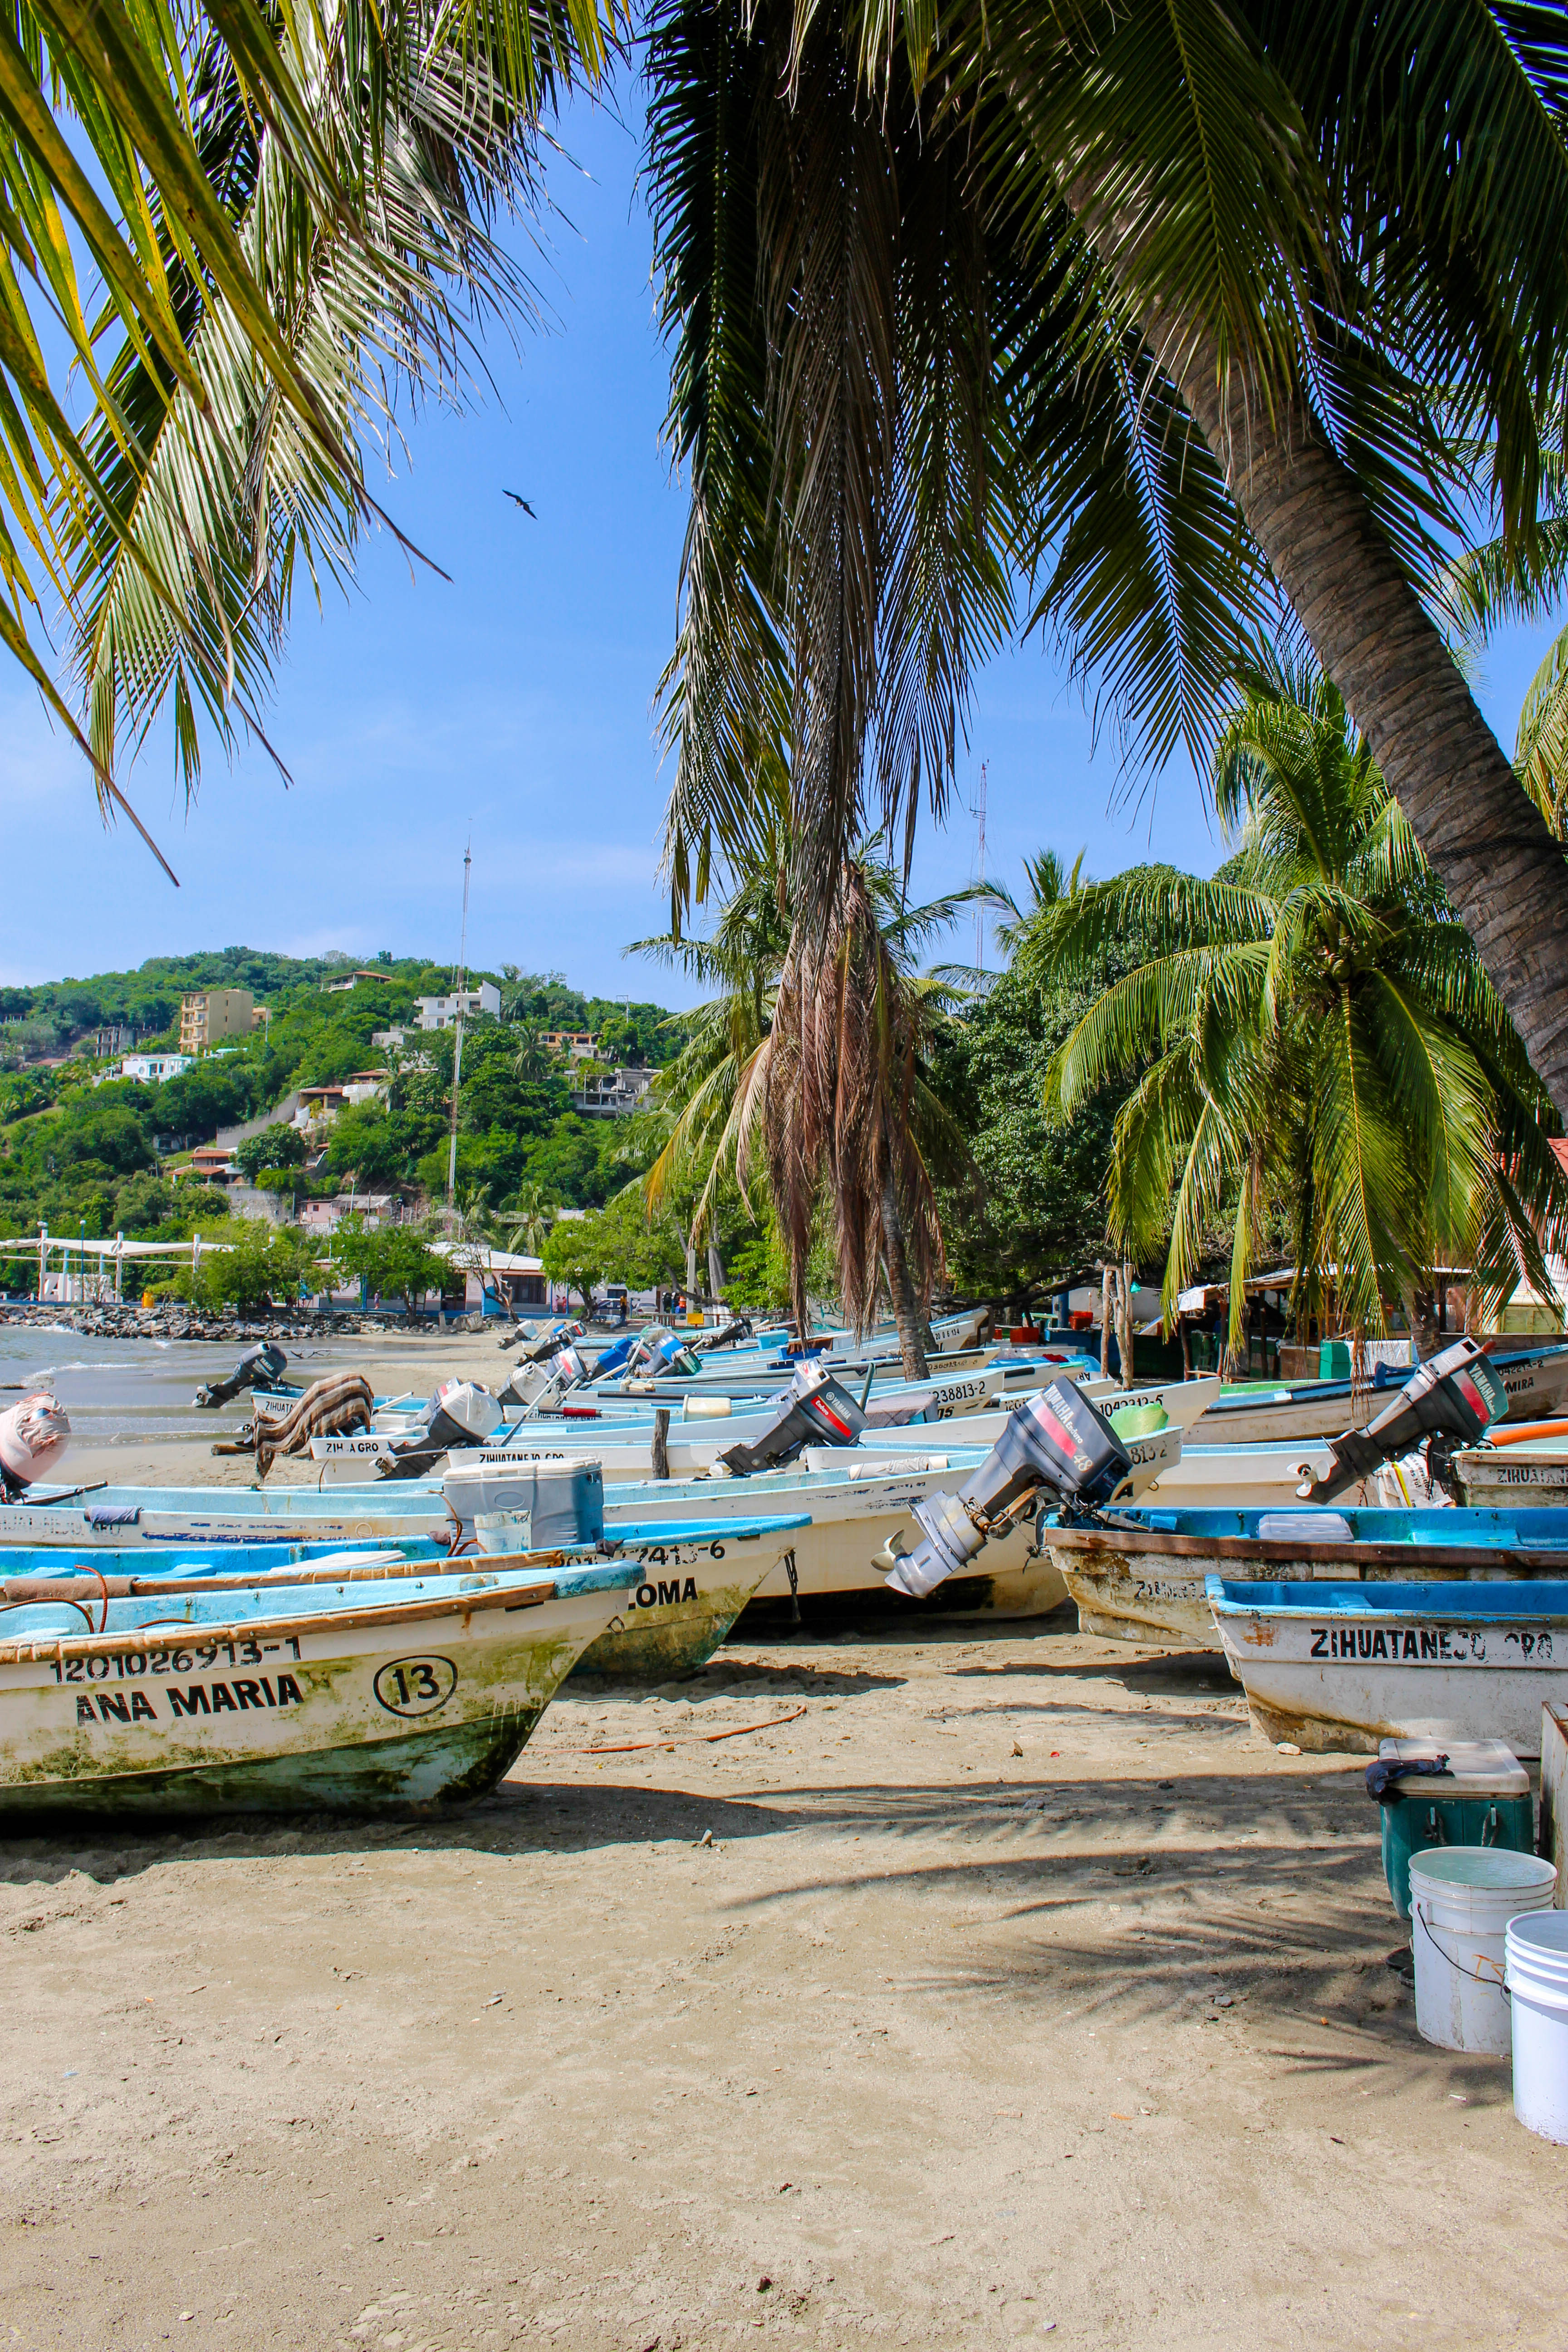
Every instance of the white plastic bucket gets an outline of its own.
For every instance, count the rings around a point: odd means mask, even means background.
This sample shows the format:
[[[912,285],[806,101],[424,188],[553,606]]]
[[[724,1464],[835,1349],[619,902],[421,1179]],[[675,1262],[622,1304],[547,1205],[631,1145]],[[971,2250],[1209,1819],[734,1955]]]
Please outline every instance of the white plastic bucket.
[[[1514,2105],[1517,2118],[1528,2128],[1554,2142],[1568,2145],[1568,1912],[1554,1909],[1529,1912],[1510,1919],[1506,1929],[1506,1975],[1511,2007]]]
[[[1506,2053],[1512,2045],[1512,2029],[1505,1984],[1505,1935],[1510,1919],[1551,1906],[1557,1875],[1555,1864],[1534,1856],[1494,1848],[1456,1846],[1421,1851],[1410,1859],[1410,1880],[1417,2028],[1424,2039],[1438,2047],[1473,2053]]]

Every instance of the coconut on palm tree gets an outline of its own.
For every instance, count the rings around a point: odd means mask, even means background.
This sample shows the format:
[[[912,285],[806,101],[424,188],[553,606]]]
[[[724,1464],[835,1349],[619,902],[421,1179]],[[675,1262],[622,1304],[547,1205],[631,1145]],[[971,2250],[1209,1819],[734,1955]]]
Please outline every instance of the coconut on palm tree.
[[[1098,998],[1061,1047],[1050,1082],[1067,1109],[1117,1076],[1138,1078],[1115,1123],[1109,1181],[1110,1224],[1135,1256],[1166,1250],[1164,1311],[1196,1274],[1205,1231],[1231,1223],[1231,1341],[1242,1334],[1246,1280],[1272,1217],[1289,1231],[1300,1317],[1333,1310],[1351,1328],[1380,1331],[1392,1298],[1416,1311],[1437,1265],[1472,1265],[1483,1289],[1510,1291],[1521,1270],[1544,1282],[1543,1252],[1568,1233],[1568,1183],[1550,1146],[1561,1125],[1484,969],[1336,688],[1308,661],[1265,657],[1246,675],[1215,756],[1212,782],[1220,815],[1237,840],[1237,854],[1212,881],[1153,867],[1089,887],[1037,916],[1018,952],[1056,980],[1073,977],[1109,940],[1142,938],[1147,959]]]

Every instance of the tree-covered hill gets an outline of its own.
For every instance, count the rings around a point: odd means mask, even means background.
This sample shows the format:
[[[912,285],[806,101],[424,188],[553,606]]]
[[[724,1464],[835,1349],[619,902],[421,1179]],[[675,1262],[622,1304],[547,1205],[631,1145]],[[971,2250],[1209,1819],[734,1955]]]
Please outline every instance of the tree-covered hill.
[[[166,1160],[282,1104],[295,1090],[390,1064],[389,1100],[346,1112],[332,1131],[325,1164],[300,1183],[314,1192],[399,1188],[408,1196],[443,1189],[450,1120],[451,1034],[412,1033],[416,997],[449,989],[451,969],[384,953],[363,968],[379,975],[338,992],[322,983],[356,967],[346,955],[300,960],[240,948],[150,961],[134,972],[110,972],[0,992],[0,1234],[31,1234],[42,1220],[55,1233],[173,1236],[226,1213],[223,1193],[172,1178]],[[684,1025],[659,1005],[584,996],[557,974],[529,974],[510,966],[470,974],[500,989],[503,1019],[478,1021],[466,1033],[459,1124],[458,1192],[483,1192],[499,1211],[522,1188],[567,1206],[595,1207],[633,1173],[625,1128],[574,1112],[566,1068],[541,1042],[548,1030],[591,1030],[605,1062],[662,1065],[680,1048]],[[182,992],[211,986],[247,987],[270,1017],[266,1026],[162,1085],[104,1076],[113,1060],[93,1051],[104,1029],[134,1029],[138,1045],[175,1045]],[[405,1024],[411,1032],[401,1055],[374,1045],[374,1033]]]

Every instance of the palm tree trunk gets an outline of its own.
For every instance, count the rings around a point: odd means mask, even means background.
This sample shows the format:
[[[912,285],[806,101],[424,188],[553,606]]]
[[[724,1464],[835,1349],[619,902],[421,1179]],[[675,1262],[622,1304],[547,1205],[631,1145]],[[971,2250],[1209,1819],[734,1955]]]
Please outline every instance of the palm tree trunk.
[[[895,1323],[899,1335],[903,1372],[907,1379],[916,1380],[927,1377],[928,1366],[920,1307],[909,1269],[902,1218],[890,1171],[884,1174],[880,1196],[880,1214],[884,1257]]]
[[[1184,398],[1329,676],[1333,679],[1487,968],[1558,1111],[1568,1120],[1568,863],[1483,719],[1442,639],[1392,557],[1355,482],[1298,403],[1270,408],[1239,368],[1223,370],[1218,344],[1207,329],[1152,307],[1142,322],[1150,348],[1171,363]]]

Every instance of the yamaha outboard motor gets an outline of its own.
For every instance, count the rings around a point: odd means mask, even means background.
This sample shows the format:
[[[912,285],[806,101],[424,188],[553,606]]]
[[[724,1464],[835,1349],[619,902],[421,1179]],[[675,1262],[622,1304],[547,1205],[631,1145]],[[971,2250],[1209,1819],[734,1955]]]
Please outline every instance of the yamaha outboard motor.
[[[9,1501],[19,1497],[32,1483],[53,1467],[63,1455],[70,1437],[70,1425],[64,1409],[52,1392],[40,1391],[30,1393],[0,1415],[0,1498]]]
[[[1476,1444],[1492,1424],[1507,1414],[1509,1400],[1503,1380],[1475,1340],[1466,1336],[1423,1363],[1389,1405],[1363,1429],[1348,1431],[1330,1444],[1335,1465],[1323,1480],[1304,1482],[1297,1490],[1300,1498],[1314,1503],[1329,1502],[1384,1464],[1414,1450],[1425,1438],[1432,1479],[1452,1490],[1451,1455],[1459,1448]]]
[[[200,1387],[194,1401],[197,1407],[212,1408],[223,1405],[247,1389],[275,1392],[287,1369],[288,1360],[284,1350],[269,1340],[245,1349],[230,1375]]]
[[[820,1365],[813,1361],[799,1366],[789,1386],[772,1400],[775,1418],[756,1440],[729,1448],[719,1458],[738,1476],[784,1465],[805,1444],[853,1446],[868,1423],[852,1395]]]
[[[506,1419],[499,1400],[479,1383],[452,1380],[437,1390],[418,1426],[401,1436],[377,1463],[378,1475],[384,1478],[426,1477],[444,1454],[477,1447],[502,1430]]]
[[[1089,1511],[1108,1502],[1132,1469],[1131,1460],[1105,1415],[1073,1385],[1058,1380],[1013,1416],[987,1458],[954,1496],[939,1492],[913,1507],[923,1538],[915,1549],[899,1559],[887,1587],[911,1598],[922,1598],[970,1561],[993,1534],[1007,1530],[1042,1486],[1057,1501]]]

